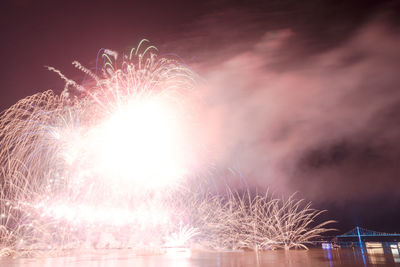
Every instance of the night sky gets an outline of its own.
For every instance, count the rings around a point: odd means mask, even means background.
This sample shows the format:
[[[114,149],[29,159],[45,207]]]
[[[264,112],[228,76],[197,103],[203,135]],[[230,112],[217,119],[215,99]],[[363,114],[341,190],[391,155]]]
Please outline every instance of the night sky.
[[[1,2],[0,85],[1,90],[0,109],[4,110],[25,96],[50,89],[59,92],[63,89],[63,81],[43,66],[53,66],[71,78],[81,81],[84,76],[70,64],[76,59],[84,65],[94,67],[98,49],[105,48],[124,52],[135,46],[143,37],[159,48],[161,54],[175,53],[202,77],[207,85],[199,91],[207,107],[205,127],[209,128],[214,168],[233,169],[244,176],[250,187],[260,191],[267,187],[278,194],[289,195],[293,193],[314,203],[314,207],[328,210],[324,217],[339,220],[337,227],[342,233],[358,225],[376,231],[400,232],[400,74],[400,2],[379,0],[341,1],[314,0],[212,1],[120,1],[6,0]]]

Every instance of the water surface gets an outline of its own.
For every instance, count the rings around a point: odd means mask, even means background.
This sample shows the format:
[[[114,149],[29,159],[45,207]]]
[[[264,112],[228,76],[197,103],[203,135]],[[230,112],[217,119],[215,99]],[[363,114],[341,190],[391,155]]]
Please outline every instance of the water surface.
[[[399,248],[360,249],[356,248],[352,249],[335,249],[325,250],[316,248],[308,250],[292,250],[288,251],[282,250],[259,252],[258,257],[255,252],[202,252],[183,250],[170,250],[166,253],[161,255],[135,255],[132,251],[126,250],[118,250],[98,251],[90,253],[75,253],[74,256],[50,257],[26,258],[16,258],[18,259],[6,258],[0,259],[0,266],[19,267],[64,267],[62,266],[75,267],[81,266],[88,267],[127,267],[135,266],[168,267],[217,266],[225,267],[248,266],[310,266],[314,267],[323,266],[392,266],[400,266]]]

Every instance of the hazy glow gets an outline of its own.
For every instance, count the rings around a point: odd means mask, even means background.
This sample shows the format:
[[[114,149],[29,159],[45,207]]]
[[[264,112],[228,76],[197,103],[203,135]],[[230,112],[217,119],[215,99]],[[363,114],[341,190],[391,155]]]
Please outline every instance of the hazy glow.
[[[114,206],[109,207],[102,205],[97,206],[93,205],[80,204],[58,203],[54,203],[45,207],[39,204],[35,207],[42,210],[41,216],[47,218],[52,218],[58,220],[65,220],[75,225],[79,225],[83,223],[88,224],[94,224],[99,225],[103,224],[115,226],[122,226],[132,224],[138,225],[143,227],[144,226],[152,225],[153,226],[166,224],[168,222],[169,218],[168,210],[162,209],[161,207],[144,205],[139,206],[132,210],[128,210],[123,208],[113,207]]]

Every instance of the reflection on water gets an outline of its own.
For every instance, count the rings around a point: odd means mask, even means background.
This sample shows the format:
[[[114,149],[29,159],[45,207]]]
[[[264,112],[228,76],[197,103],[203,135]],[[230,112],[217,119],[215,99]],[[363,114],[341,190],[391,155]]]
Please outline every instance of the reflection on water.
[[[399,249],[399,245],[393,244],[390,245],[390,246],[393,257],[395,263],[400,263]]]
[[[222,267],[249,266],[287,266],[291,267],[304,266],[369,266],[380,265],[391,266],[400,265],[399,248],[397,244],[386,248],[376,244],[364,247],[363,249],[357,248],[343,249],[327,249],[293,250],[288,251],[282,250],[261,252],[257,255],[253,252],[207,252],[193,251],[182,249],[168,250],[165,254],[159,255],[135,255],[129,250],[117,250],[97,251],[90,253],[80,253],[80,255],[60,257],[51,257],[11,259],[0,259],[0,266],[21,267],[64,267],[62,266],[75,267],[81,266],[90,267],[126,267],[134,266],[167,267],[218,266]]]
[[[386,263],[386,259],[383,247],[382,248],[382,243],[376,242],[367,242],[365,243],[369,261],[372,264],[384,264]]]

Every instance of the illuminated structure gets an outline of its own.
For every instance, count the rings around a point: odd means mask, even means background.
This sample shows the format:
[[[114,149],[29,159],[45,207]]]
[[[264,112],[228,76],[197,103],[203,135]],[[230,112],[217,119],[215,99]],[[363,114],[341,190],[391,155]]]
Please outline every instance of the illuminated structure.
[[[390,244],[396,243],[400,242],[400,234],[394,233],[387,233],[374,231],[363,228],[357,226],[357,227],[341,235],[336,236],[334,240],[340,245],[345,247],[350,246],[365,247],[365,242],[380,242],[386,246],[390,246]]]

